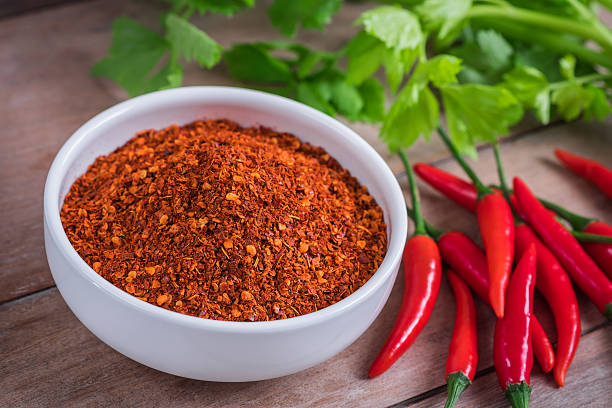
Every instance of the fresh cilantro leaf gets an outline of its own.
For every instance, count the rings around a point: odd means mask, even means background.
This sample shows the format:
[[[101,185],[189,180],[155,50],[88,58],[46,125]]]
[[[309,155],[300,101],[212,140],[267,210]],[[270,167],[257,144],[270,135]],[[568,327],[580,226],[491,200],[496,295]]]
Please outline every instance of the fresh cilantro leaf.
[[[478,30],[475,35],[465,36],[464,41],[458,46],[450,49],[447,53],[457,56],[463,60],[464,68],[459,75],[461,83],[472,83],[493,84],[499,82],[502,73],[508,70],[512,65],[513,48],[504,37],[495,31],[491,30]]]
[[[387,144],[391,151],[395,151],[401,148],[406,148],[413,144],[421,135],[428,138],[435,129],[437,125],[439,117],[439,108],[437,100],[431,91],[421,82],[410,79],[412,80],[401,90],[385,118],[380,132],[380,136]]]
[[[331,116],[334,116],[335,110],[325,97],[321,94],[320,90],[321,88],[311,83],[307,82],[302,82],[297,85],[296,98],[297,100],[323,112]]]
[[[414,73],[415,80],[422,81],[430,81],[437,87],[457,82],[457,74],[462,70],[461,60],[451,55],[440,54],[418,65]]]
[[[565,79],[573,79],[575,75],[576,60],[573,55],[567,55],[559,60],[559,66],[561,74]]]
[[[541,123],[547,125],[550,121],[550,117],[551,95],[548,87],[538,93],[535,97],[534,103],[534,107],[536,116],[540,121]]]
[[[586,90],[591,93],[591,101],[588,107],[584,111],[584,119],[588,121],[595,119],[602,121],[611,113],[612,109],[608,101],[604,90],[589,84],[585,86]]]
[[[188,63],[193,59],[197,60],[200,65],[210,69],[219,61],[222,49],[220,45],[218,44],[204,32],[184,19],[171,13],[166,16],[166,28],[167,30],[166,37],[172,48],[173,55],[178,56],[183,56]]]
[[[472,0],[426,0],[416,7],[415,11],[420,17],[426,31],[437,31],[437,39],[439,45],[448,44],[460,29],[464,21],[464,16],[470,8],[472,4]]]
[[[590,106],[593,95],[590,91],[585,88],[578,83],[571,81],[554,90],[553,91],[551,96],[552,102],[556,107],[557,111],[567,122],[575,119],[580,115],[582,111]]]
[[[213,13],[224,14],[231,17],[236,12],[254,6],[254,0],[170,0],[173,5],[173,11],[178,14],[182,14],[184,12],[196,11],[201,14],[209,12]]]
[[[287,62],[281,60],[270,55],[271,46],[264,43],[253,43],[249,44],[239,44],[235,45],[223,54],[224,60],[228,67],[230,74],[236,79],[247,82],[276,83],[289,83],[293,78],[292,72]]]
[[[356,117],[363,107],[364,106],[364,102],[357,88],[343,80],[339,80],[332,83],[331,88],[331,101],[337,109],[339,113],[349,118],[352,117]]]
[[[392,49],[397,53],[406,49],[414,49],[420,45],[423,41],[423,36],[418,18],[414,14],[407,10],[396,6],[381,6],[364,12],[356,22],[356,24],[363,24],[365,31],[372,36],[382,41],[387,47]]]
[[[391,52],[387,49],[383,56],[382,62],[385,69],[388,84],[390,89],[392,93],[396,92],[403,78],[406,69],[404,64],[402,60],[398,58]]]
[[[279,29],[283,35],[290,36],[294,36],[299,25],[305,28],[323,29],[325,24],[329,23],[333,15],[339,10],[342,0],[275,0],[268,10],[268,14],[273,25]]]
[[[169,44],[162,36],[128,17],[119,17],[113,24],[112,32],[113,36],[107,57],[97,62],[92,69],[92,75],[110,78],[124,88],[131,97],[156,90],[178,86],[182,80],[182,68],[171,61],[155,73],[154,70],[160,60],[169,49]]]
[[[548,87],[548,82],[543,73],[532,67],[522,66],[516,66],[514,69],[504,75],[504,86],[525,105],[531,108],[533,107],[536,96],[542,89]]]
[[[506,71],[511,67],[513,50],[512,46],[498,33],[492,30],[480,30],[474,36],[473,40],[466,39],[460,46],[450,49],[449,53],[463,59],[464,68],[459,76],[461,83],[472,83],[493,84],[499,82],[502,73]]]
[[[511,57],[513,53],[513,49],[512,47],[501,34],[493,30],[480,30],[477,34],[476,39],[479,47],[487,58],[487,66],[491,69],[499,71],[509,66],[511,61]]]
[[[346,54],[348,58],[347,71],[347,79],[350,83],[359,84],[374,74],[378,69],[382,62],[386,49],[385,45],[378,39],[368,34],[364,31],[360,31],[349,43],[346,48]]]
[[[347,46],[346,53],[348,57],[347,72],[347,78],[350,83],[358,85],[375,73],[382,64],[385,68],[388,83],[392,93],[395,93],[403,78],[405,72],[409,71],[415,60],[417,55],[416,51],[412,49],[405,49],[397,52],[390,48],[386,47],[382,41],[361,30]]]
[[[362,83],[359,87],[358,90],[363,102],[363,107],[361,111],[353,120],[359,120],[376,123],[383,120],[385,113],[385,107],[384,88],[375,78],[369,78]]]
[[[521,66],[517,66],[512,70],[504,75],[504,79],[503,86],[511,92],[526,108],[535,110],[536,117],[544,124],[548,124],[550,120],[550,91],[548,87],[548,81],[542,72],[532,67]]]
[[[473,146],[478,142],[495,142],[499,136],[507,134],[510,126],[521,120],[523,111],[519,101],[505,88],[475,84],[460,85],[452,84],[440,88],[451,138],[456,142],[461,152],[474,154]]]

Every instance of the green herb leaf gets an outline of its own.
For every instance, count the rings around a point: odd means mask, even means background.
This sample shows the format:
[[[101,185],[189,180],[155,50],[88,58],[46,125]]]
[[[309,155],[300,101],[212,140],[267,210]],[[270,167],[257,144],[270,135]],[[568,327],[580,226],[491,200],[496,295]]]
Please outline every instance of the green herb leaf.
[[[385,107],[384,88],[375,78],[369,78],[359,86],[358,90],[363,102],[363,107],[361,111],[354,119],[349,117],[352,120],[359,120],[376,123],[382,121],[385,115]]]
[[[283,35],[290,36],[294,36],[299,25],[305,28],[323,29],[325,24],[329,23],[333,15],[339,10],[342,0],[275,0],[268,10],[268,14],[273,25],[279,29]]]
[[[335,110],[328,101],[327,98],[322,95],[321,91],[321,87],[309,82],[302,82],[297,85],[296,98],[297,100],[323,112],[331,116],[334,116]]]
[[[458,82],[457,81],[457,74],[462,70],[461,60],[451,55],[440,54],[417,66],[414,75],[415,80],[420,81],[430,81],[437,87]]]
[[[459,150],[465,153],[474,154],[474,146],[476,142],[495,142],[499,136],[507,134],[510,126],[521,120],[523,111],[519,101],[505,88],[475,84],[461,85],[451,84],[440,88],[451,138],[457,143]]]
[[[231,75],[236,79],[247,82],[276,83],[289,83],[293,78],[291,70],[288,64],[280,59],[271,56],[269,52],[272,47],[264,43],[254,43],[250,44],[239,44],[235,45],[229,50],[224,53],[224,60],[228,67]]]
[[[363,24],[366,32],[372,36],[382,41],[387,47],[392,49],[397,53],[406,49],[414,49],[422,43],[423,37],[419,21],[415,15],[409,11],[396,6],[381,6],[364,12],[355,24]]]
[[[512,64],[513,47],[500,34],[492,30],[481,30],[476,33],[474,41],[466,41],[459,46],[449,50],[449,53],[463,59],[464,69],[459,76],[462,83],[472,83],[493,84],[499,82],[502,73],[509,69]]]
[[[401,148],[406,148],[412,145],[421,135],[428,139],[438,124],[439,114],[439,108],[437,100],[431,91],[422,83],[411,80],[400,92],[397,97],[384,120],[380,136],[387,144],[391,151],[395,151]]]
[[[437,31],[437,40],[447,44],[451,36],[459,30],[464,20],[465,15],[472,5],[472,0],[426,0],[415,8],[415,12],[419,15],[426,31]]]
[[[119,17],[113,24],[112,32],[113,36],[107,57],[97,62],[92,69],[92,75],[110,78],[124,88],[130,96],[134,96],[160,89],[178,86],[182,80],[182,68],[172,61],[154,73],[154,69],[160,60],[169,49],[169,43],[160,35],[128,17]]]
[[[331,88],[331,101],[337,109],[339,113],[349,118],[356,117],[363,107],[364,103],[360,93],[354,85],[349,84],[343,80],[339,80],[332,83]]]
[[[347,73],[347,80],[351,83],[356,84],[360,84],[375,73],[380,66],[385,55],[386,48],[383,42],[376,38],[368,34],[364,31],[360,31],[349,43],[346,48],[346,55],[348,56]]]
[[[204,32],[184,19],[171,13],[166,16],[166,28],[167,30],[166,37],[172,48],[173,55],[178,56],[183,56],[188,63],[193,59],[197,60],[200,65],[211,69],[220,59],[222,47],[218,44]]]
[[[559,60],[560,71],[563,77],[567,79],[573,79],[575,75],[576,60],[573,55],[567,55]]]
[[[602,121],[611,113],[612,109],[606,97],[605,91],[602,89],[589,84],[584,87],[591,93],[591,101],[588,107],[584,111],[584,119],[588,121],[595,119]]]
[[[534,104],[535,113],[540,122],[546,125],[550,122],[550,114],[551,98],[549,89],[544,89],[538,93],[535,97]]]
[[[593,94],[578,83],[574,82],[569,82],[563,86],[553,90],[551,98],[557,109],[557,111],[567,122],[575,119],[580,115],[582,111],[590,106]]]
[[[181,14],[185,12],[194,11],[204,14],[208,12],[228,15],[231,16],[238,11],[254,6],[254,0],[170,0],[173,4],[173,11],[176,13]]]
[[[544,124],[548,124],[550,119],[550,93],[547,80],[543,73],[532,67],[516,66],[513,70],[504,75],[504,81],[503,86],[507,89],[522,103],[525,108],[535,110],[536,117]]]

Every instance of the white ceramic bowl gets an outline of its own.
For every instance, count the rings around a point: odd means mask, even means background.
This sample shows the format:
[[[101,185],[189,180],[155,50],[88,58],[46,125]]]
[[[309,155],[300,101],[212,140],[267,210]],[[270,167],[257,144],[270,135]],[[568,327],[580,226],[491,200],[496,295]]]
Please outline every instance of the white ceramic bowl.
[[[74,133],[58,153],[49,171],[44,192],[44,229],[46,253],[55,282],[67,304],[82,323],[104,342],[121,353],[147,366],[169,373],[194,379],[218,381],[246,381],[267,379],[294,373],[329,359],[352,343],[368,328],[385,304],[396,277],[407,232],[407,218],[403,194],[391,171],[375,150],[350,129],[334,119],[300,103],[274,95],[245,89],[225,87],[186,87],[152,93],[123,102],[95,116]],[[117,288],[97,274],[81,259],[68,240],[61,223],[59,213],[63,200],[71,185],[99,155],[108,154],[143,129],[161,128],[174,124],[182,125],[203,118],[227,118],[246,126],[259,124],[295,134],[302,140],[324,148],[367,187],[383,210],[388,229],[388,249],[382,265],[366,284],[348,297],[333,305],[313,313],[284,320],[264,322],[229,322],[204,319],[172,312],[140,300]]]

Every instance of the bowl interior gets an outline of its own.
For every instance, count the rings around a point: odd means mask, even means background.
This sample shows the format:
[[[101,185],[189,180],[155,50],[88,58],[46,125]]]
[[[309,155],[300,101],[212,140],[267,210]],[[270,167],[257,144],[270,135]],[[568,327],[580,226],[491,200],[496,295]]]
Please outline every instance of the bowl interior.
[[[78,130],[62,148],[51,168],[45,194],[45,211],[49,210],[50,224],[61,236],[61,241],[70,246],[59,219],[59,210],[67,193],[75,179],[84,173],[96,157],[111,152],[141,131],[147,129],[159,129],[174,124],[183,125],[199,119],[211,119],[226,118],[245,126],[263,125],[281,131],[292,133],[302,140],[323,148],[364,185],[366,185],[383,211],[387,229],[388,245],[387,254],[376,274],[360,289],[336,305],[367,290],[368,286],[375,285],[377,280],[385,280],[400,257],[406,235],[407,223],[403,194],[394,176],[386,164],[373,148],[350,129],[327,115],[294,101],[273,95],[239,88],[215,87],[188,87],[153,93],[129,100],[99,114]]]

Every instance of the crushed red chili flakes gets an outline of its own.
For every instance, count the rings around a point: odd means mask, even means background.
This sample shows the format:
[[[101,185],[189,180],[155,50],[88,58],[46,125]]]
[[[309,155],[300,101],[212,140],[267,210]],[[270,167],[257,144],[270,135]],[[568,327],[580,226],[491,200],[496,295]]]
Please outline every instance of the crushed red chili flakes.
[[[382,211],[368,191],[320,147],[301,142],[295,136],[262,127],[243,128],[229,120],[207,120],[186,125],[142,132],[108,155],[99,157],[72,186],[63,203],[61,219],[69,240],[80,255],[96,272],[116,286],[140,299],[176,312],[217,320],[254,321],[281,319],[306,314],[336,303],[362,286],[380,266],[386,252],[387,240]]]

